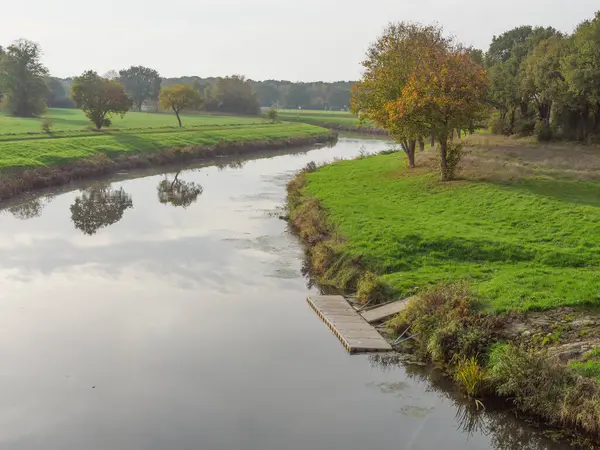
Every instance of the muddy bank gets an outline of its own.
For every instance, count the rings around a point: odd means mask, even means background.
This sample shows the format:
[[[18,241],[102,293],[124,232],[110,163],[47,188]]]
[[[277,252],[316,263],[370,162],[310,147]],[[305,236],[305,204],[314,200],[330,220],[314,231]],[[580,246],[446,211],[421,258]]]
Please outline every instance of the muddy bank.
[[[332,132],[320,135],[295,137],[279,139],[241,142],[226,142],[213,146],[191,146],[180,148],[172,148],[157,152],[147,153],[126,154],[111,158],[103,154],[79,160],[70,164],[61,166],[7,171],[0,173],[0,202],[30,191],[63,185],[75,181],[108,175],[119,171],[167,165],[177,163],[185,163],[222,156],[235,156],[255,153],[260,151],[290,148],[337,141],[337,133]]]

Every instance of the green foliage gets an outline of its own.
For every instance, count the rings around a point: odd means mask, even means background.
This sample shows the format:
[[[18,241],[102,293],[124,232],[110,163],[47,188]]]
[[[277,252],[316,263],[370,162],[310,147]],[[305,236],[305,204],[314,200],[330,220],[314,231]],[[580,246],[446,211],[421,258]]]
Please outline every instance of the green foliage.
[[[128,69],[119,71],[119,81],[123,84],[125,91],[132,101],[135,108],[141,112],[143,104],[147,100],[152,100],[157,101],[160,92],[161,82],[161,78],[159,74],[156,70],[141,66],[133,66]]]
[[[90,121],[92,121],[98,130],[104,127],[108,127],[112,124],[110,116],[115,115],[119,115],[122,117],[128,112],[132,105],[131,101],[126,95],[121,84],[116,81],[100,77],[95,71],[87,71],[79,77],[76,77],[72,89],[72,97],[78,108],[81,108]]]
[[[208,89],[204,106],[207,111],[216,111],[228,113],[251,115],[256,115],[259,111],[259,106],[255,94],[249,81],[243,76],[234,75],[229,77],[218,78],[215,84]]]
[[[440,165],[439,169],[442,174],[442,179],[449,180],[455,179],[459,172],[461,168],[460,164],[464,155],[463,147],[464,147],[462,143],[450,142],[448,145],[446,159],[446,166],[444,167]]]
[[[266,118],[272,122],[274,123],[278,121],[279,114],[277,109],[275,108],[271,108],[267,111],[266,116]]]
[[[41,130],[42,132],[47,134],[51,133],[52,129],[53,122],[52,121],[50,118],[46,117],[47,118],[42,119],[41,126]]]
[[[48,90],[45,79],[48,74],[46,67],[41,62],[41,50],[37,43],[25,40],[18,40],[0,54],[0,90],[5,98],[3,103],[13,116],[30,117],[41,114],[45,109],[45,100]]]
[[[328,220],[347,241],[337,251],[349,260],[360,259],[367,269],[380,275],[385,283],[392,286],[397,297],[406,297],[430,285],[468,279],[472,290],[478,294],[486,309],[496,311],[546,309],[562,306],[597,305],[600,274],[596,269],[600,262],[600,183],[564,179],[529,179],[498,183],[464,181],[454,184],[436,185],[433,175],[421,172],[413,173],[404,168],[404,160],[394,154],[376,156],[354,161],[343,161],[323,167],[314,173],[307,174],[306,194],[315,197],[328,212]]]
[[[357,286],[357,298],[366,303],[376,304],[383,303],[390,300],[390,288],[375,274],[371,272],[366,272],[360,279]]]
[[[583,21],[571,36],[564,36],[551,28],[518,27],[494,39],[485,57],[491,84],[488,99],[500,114],[500,119],[495,121],[492,132],[508,134],[518,133],[535,134],[540,141],[558,138],[586,141],[600,139],[600,16],[599,11],[592,20]]]

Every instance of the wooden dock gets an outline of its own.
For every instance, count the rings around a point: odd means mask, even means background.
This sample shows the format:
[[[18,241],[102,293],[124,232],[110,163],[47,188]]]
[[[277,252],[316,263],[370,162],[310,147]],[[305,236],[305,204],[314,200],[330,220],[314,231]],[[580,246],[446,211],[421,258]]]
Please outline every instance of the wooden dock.
[[[379,333],[376,329],[372,326],[341,296],[308,296],[308,302],[318,315],[338,338],[350,353],[380,352],[393,350],[391,346]]]
[[[361,313],[362,317],[369,323],[375,323],[380,322],[399,313],[404,310],[412,298],[408,298],[408,299],[391,302],[384,305],[367,310]]]

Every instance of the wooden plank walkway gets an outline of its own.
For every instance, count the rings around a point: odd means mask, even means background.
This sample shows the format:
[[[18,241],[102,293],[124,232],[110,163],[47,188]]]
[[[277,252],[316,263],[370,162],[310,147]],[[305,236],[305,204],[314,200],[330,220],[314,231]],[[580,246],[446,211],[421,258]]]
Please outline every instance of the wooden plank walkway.
[[[405,309],[409,302],[413,298],[407,298],[409,299],[400,300],[367,310],[361,313],[362,317],[369,323],[374,323],[382,321],[401,312],[401,311]]]
[[[340,340],[350,354],[357,353],[389,351],[392,349],[391,345],[379,334],[375,328],[365,321],[357,311],[341,296],[309,296],[307,301],[325,323]]]

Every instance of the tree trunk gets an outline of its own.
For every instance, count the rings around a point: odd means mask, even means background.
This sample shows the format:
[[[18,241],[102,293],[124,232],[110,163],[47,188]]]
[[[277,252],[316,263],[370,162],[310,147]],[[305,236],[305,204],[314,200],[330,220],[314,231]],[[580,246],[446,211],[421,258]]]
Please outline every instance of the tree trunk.
[[[419,137],[418,139],[419,149],[421,152],[425,151],[425,142],[423,137]]]
[[[409,168],[414,168],[415,166],[415,158],[416,140],[409,140],[405,152],[408,158]]]
[[[447,161],[447,146],[448,144],[447,139],[441,139],[440,142],[440,181],[447,181],[447,170],[448,166]]]
[[[456,131],[458,139],[461,139],[462,135],[461,136],[461,131],[462,130],[458,129]]]
[[[431,137],[430,146],[433,147],[435,146],[435,137],[432,133]]]
[[[180,129],[182,126],[182,120],[181,122],[179,111],[175,111],[175,112],[179,125]]]
[[[510,135],[514,134],[514,129],[516,117],[516,107],[513,107],[510,114],[510,126],[508,132],[509,136]]]

